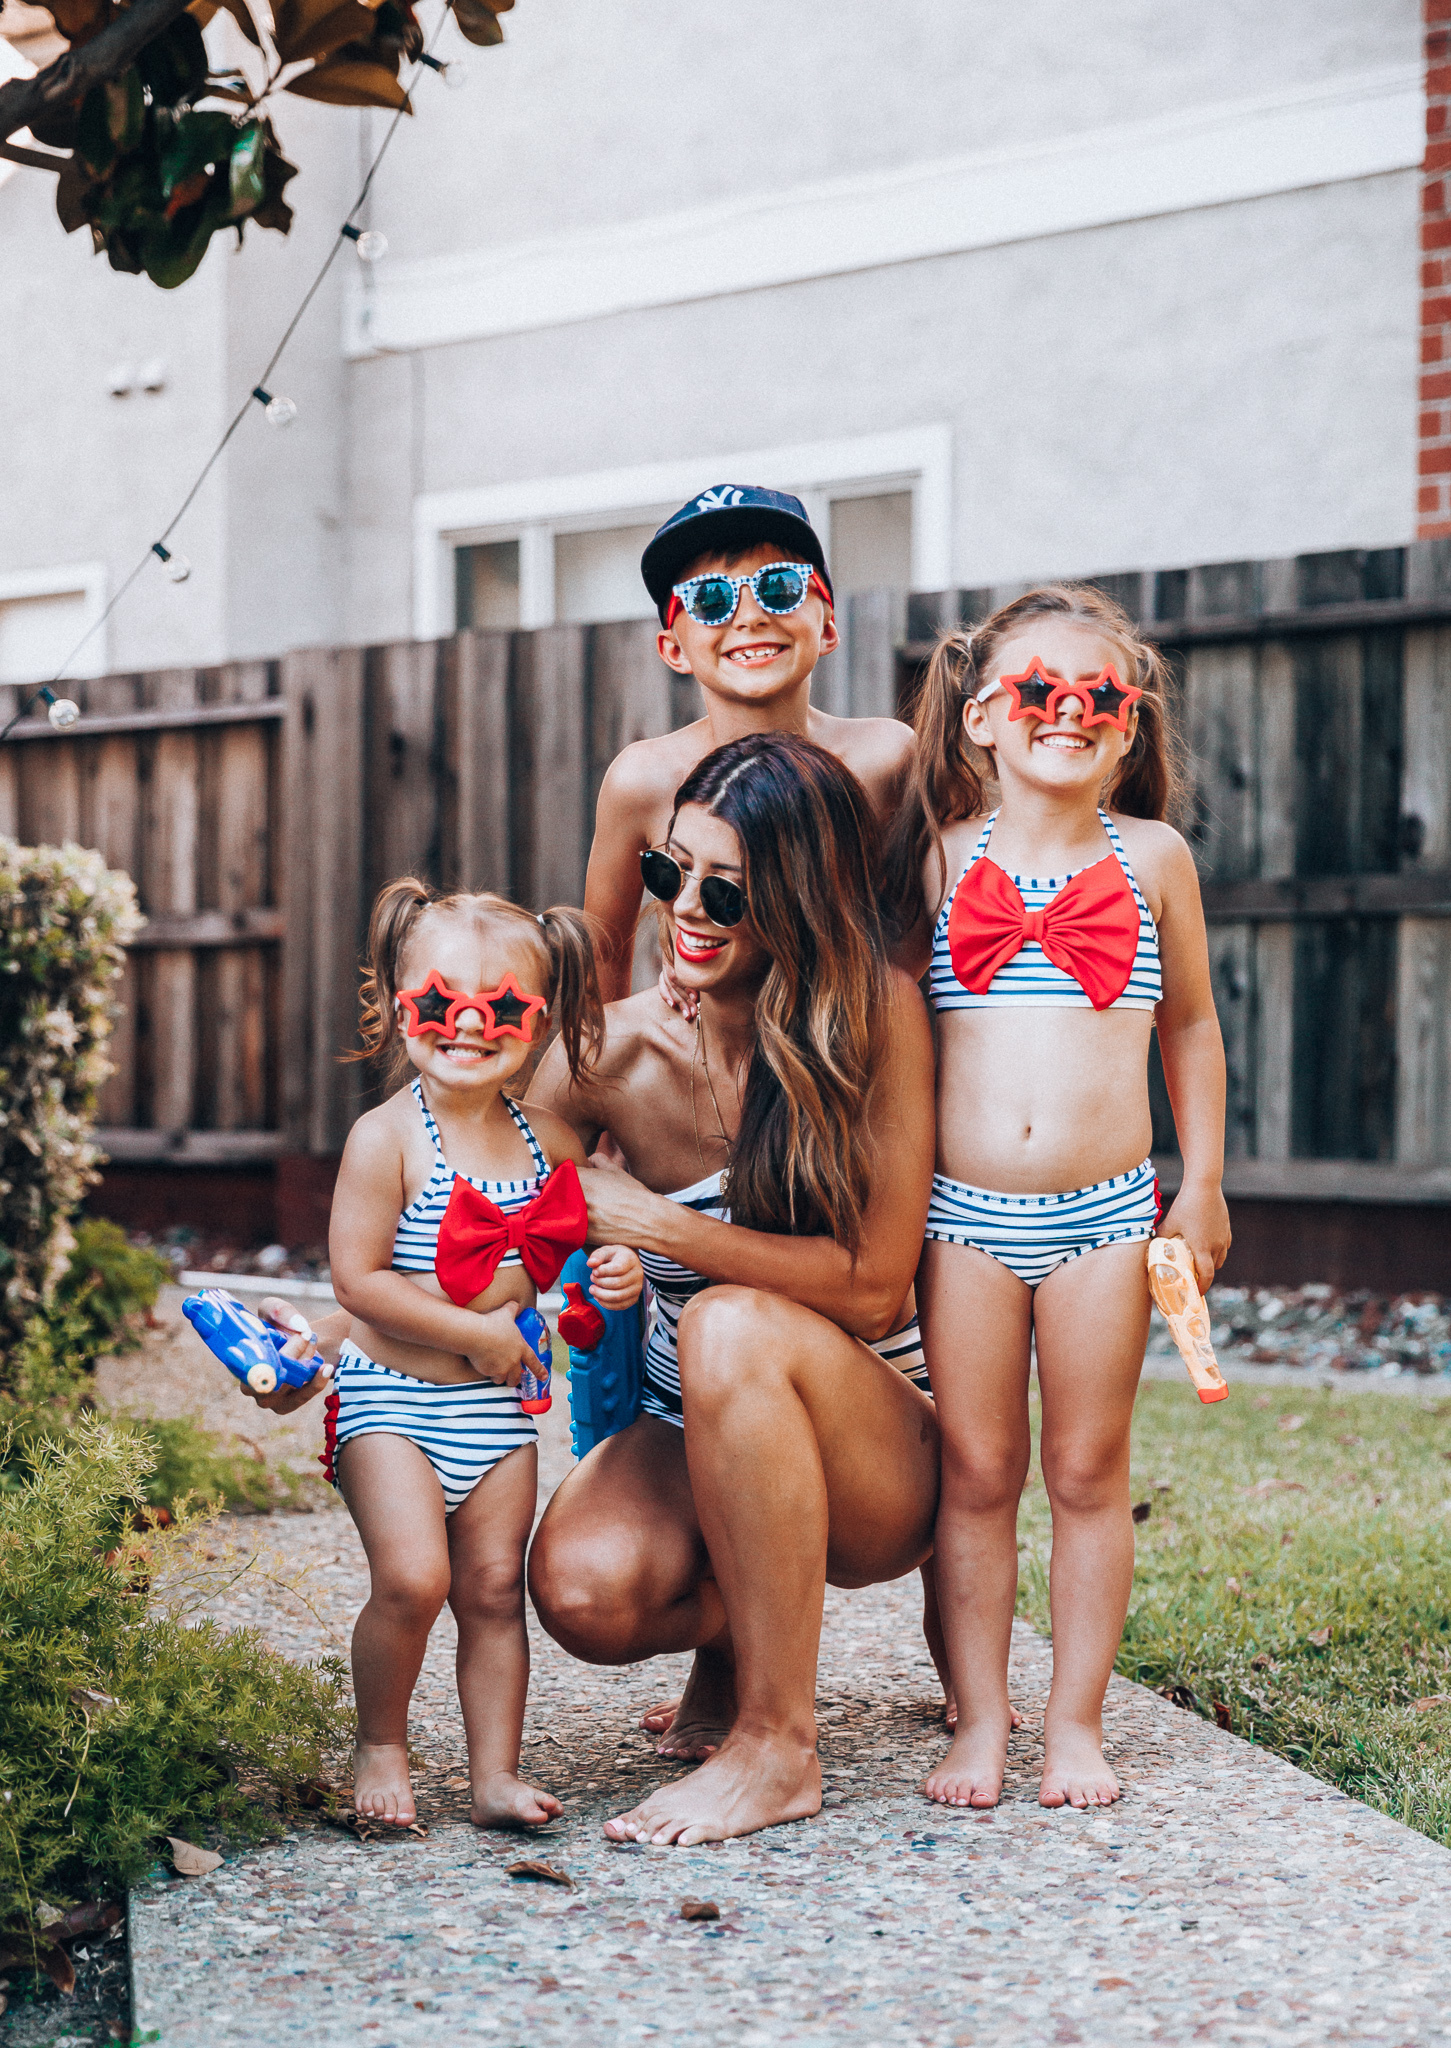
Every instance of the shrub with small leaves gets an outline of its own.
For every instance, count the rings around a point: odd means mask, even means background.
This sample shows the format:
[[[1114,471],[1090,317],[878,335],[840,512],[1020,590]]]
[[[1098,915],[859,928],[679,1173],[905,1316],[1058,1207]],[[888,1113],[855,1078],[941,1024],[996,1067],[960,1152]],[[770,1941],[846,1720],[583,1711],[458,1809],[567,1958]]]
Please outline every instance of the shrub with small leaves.
[[[142,923],[130,877],[108,869],[100,854],[74,846],[27,848],[0,836],[0,1386],[8,1385],[10,1358],[28,1320],[51,1302],[75,1244],[69,1221],[96,1174],[98,1154],[91,1135],[97,1087],[110,1071],[104,1048],[111,1029],[113,986],[123,964],[123,948]]]
[[[145,1438],[84,1416],[66,1438],[35,1447],[25,1483],[0,1493],[0,1937],[25,1943],[51,1914],[136,1879],[171,1835],[193,1839],[208,1827],[255,1838],[273,1825],[267,1790],[283,1798],[321,1770],[324,1746],[342,1721],[342,1672],[337,1660],[301,1667],[266,1649],[252,1630],[228,1632],[195,1611],[221,1581],[257,1568],[255,1560],[229,1554],[209,1564],[185,1509],[169,1529],[139,1511],[150,1460]]]

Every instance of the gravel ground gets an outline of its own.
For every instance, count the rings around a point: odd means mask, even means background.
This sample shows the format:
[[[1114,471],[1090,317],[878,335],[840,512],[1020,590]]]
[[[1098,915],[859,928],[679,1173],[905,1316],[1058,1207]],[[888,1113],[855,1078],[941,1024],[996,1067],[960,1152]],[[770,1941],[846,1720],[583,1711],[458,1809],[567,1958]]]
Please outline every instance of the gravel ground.
[[[1118,1808],[1091,1815],[1043,1812],[1034,1793],[1051,1650],[1026,1627],[1015,1630],[1014,1693],[1024,1715],[1001,1808],[981,1818],[927,1806],[916,1789],[944,1742],[913,1581],[828,1598],[819,1695],[827,1805],[819,1818],[735,1843],[688,1851],[609,1847],[599,1823],[668,1773],[633,1723],[640,1706],[680,1680],[683,1658],[613,1672],[576,1664],[534,1629],[535,1671],[524,1765],[565,1800],[565,1819],[532,1847],[469,1827],[448,1618],[437,1627],[416,1700],[413,1739],[424,1760],[419,1801],[429,1838],[366,1843],[324,1826],[301,1828],[197,1881],[156,1873],[131,1900],[135,2024],[169,2048],[258,2048],[278,2042],[397,2048],[468,2041],[521,2043],[862,2044],[1256,2043],[1451,2042],[1451,1853],[1140,1688],[1115,1678],[1108,1707],[1109,1747],[1128,1793]],[[361,1552],[345,1512],[239,1523],[237,1537],[314,1567],[310,1608],[259,1579],[232,1596],[227,1618],[261,1625],[278,1648],[300,1658],[341,1647],[366,1586]],[[545,1489],[568,1467],[564,1402],[546,1423]],[[532,1853],[564,1869],[574,1888],[510,1879],[506,1865]],[[714,1901],[719,1920],[683,1920],[686,1897]]]

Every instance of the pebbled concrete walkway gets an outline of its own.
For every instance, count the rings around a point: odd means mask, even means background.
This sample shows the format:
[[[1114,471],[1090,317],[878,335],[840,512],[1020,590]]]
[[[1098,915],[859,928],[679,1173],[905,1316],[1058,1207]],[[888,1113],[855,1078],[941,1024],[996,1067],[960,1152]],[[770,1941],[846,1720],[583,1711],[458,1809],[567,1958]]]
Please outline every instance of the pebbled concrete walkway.
[[[1014,1697],[1025,1713],[1003,1806],[983,1818],[927,1806],[915,1789],[943,1744],[913,1581],[829,1598],[819,1685],[827,1807],[815,1821],[692,1852],[609,1847],[599,1823],[666,1773],[633,1717],[684,1670],[680,1658],[613,1673],[575,1664],[538,1632],[526,1766],[566,1800],[566,1819],[533,1846],[468,1827],[448,1625],[437,1628],[416,1705],[414,1743],[426,1758],[419,1804],[431,1836],[362,1844],[335,1830],[307,1827],[198,1881],[153,1877],[131,1900],[135,2025],[167,2048],[260,2048],[287,2041],[337,2048],[465,2042],[607,2044],[1011,2044],[1451,2043],[1451,1853],[1130,1683],[1114,1680],[1109,1705],[1110,1752],[1129,1790],[1119,1807],[1089,1816],[1040,1810],[1034,1788],[1051,1651],[1030,1629],[1015,1631]],[[366,1579],[352,1524],[341,1510],[240,1525],[239,1533],[316,1567],[313,1614],[258,1587],[227,1616],[260,1623],[290,1655],[315,1655],[345,1639]],[[509,1879],[506,1864],[543,1855],[575,1879],[574,1890]],[[558,1403],[545,1459],[554,1480],[568,1463]],[[717,1902],[718,1922],[682,1920],[687,1895]]]

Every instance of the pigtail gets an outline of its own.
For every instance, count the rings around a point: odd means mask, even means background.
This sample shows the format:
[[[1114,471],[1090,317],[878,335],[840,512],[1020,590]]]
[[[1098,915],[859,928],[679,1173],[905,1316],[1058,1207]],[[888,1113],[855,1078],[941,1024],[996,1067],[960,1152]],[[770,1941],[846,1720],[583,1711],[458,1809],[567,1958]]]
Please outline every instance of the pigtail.
[[[590,1073],[598,1060],[603,1039],[604,1021],[596,954],[590,922],[581,911],[566,906],[551,906],[539,919],[549,958],[549,977],[552,990],[550,1018],[558,1026],[572,1081],[577,1083]]]
[[[386,1063],[389,1084],[399,1077],[408,1060],[395,1032],[395,1005],[397,993],[397,964],[418,917],[438,900],[438,893],[427,883],[411,875],[390,881],[378,894],[370,919],[360,986],[360,1048],[342,1053],[344,1061],[376,1059]]]
[[[1135,679],[1144,693],[1136,704],[1137,728],[1133,743],[1105,792],[1105,805],[1129,816],[1160,820],[1180,817],[1187,785],[1182,740],[1174,726],[1168,701],[1169,669],[1159,649],[1135,638],[1130,645],[1139,666]]]
[[[889,930],[899,939],[912,929],[922,916],[923,870],[930,853],[937,860],[946,884],[942,826],[977,814],[984,802],[984,780],[978,752],[967,737],[963,711],[979,685],[978,654],[980,635],[961,627],[940,636],[913,702],[912,721],[916,744],[905,800],[891,822],[886,841],[883,910]]]

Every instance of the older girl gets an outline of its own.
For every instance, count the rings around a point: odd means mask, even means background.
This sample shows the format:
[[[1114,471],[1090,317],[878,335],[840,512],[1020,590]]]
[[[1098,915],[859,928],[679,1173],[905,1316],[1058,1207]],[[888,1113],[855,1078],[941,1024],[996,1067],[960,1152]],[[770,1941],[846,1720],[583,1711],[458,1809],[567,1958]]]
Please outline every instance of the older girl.
[[[1202,1287],[1226,1257],[1230,1233],[1221,1188],[1225,1077],[1197,879],[1187,844],[1164,820],[1174,786],[1162,661],[1119,608],[1091,587],[1034,590],[937,648],[918,703],[914,791],[893,846],[909,924],[923,884],[934,919],[929,991],[938,1019],[937,1161],[918,1296],[944,1451],[935,1569],[959,1717],[954,1743],[924,1789],[942,1803],[990,1807],[1000,1796],[1010,1723],[1006,1673],[1017,1580],[1016,1514],[1030,1459],[1028,1380],[1034,1346],[1042,1401],[1041,1464],[1053,1516],[1051,1599],[1054,1659],[1040,1796],[1045,1805],[1110,1803],[1121,1789],[1102,1753],[1101,1707],[1126,1614],[1134,1560],[1128,1485],[1130,1424],[1149,1320],[1144,1242],[1159,1228],[1189,1241]],[[1183,1185],[1162,1225],[1150,1148],[1148,1041],[1156,1028],[1183,1159]]]

